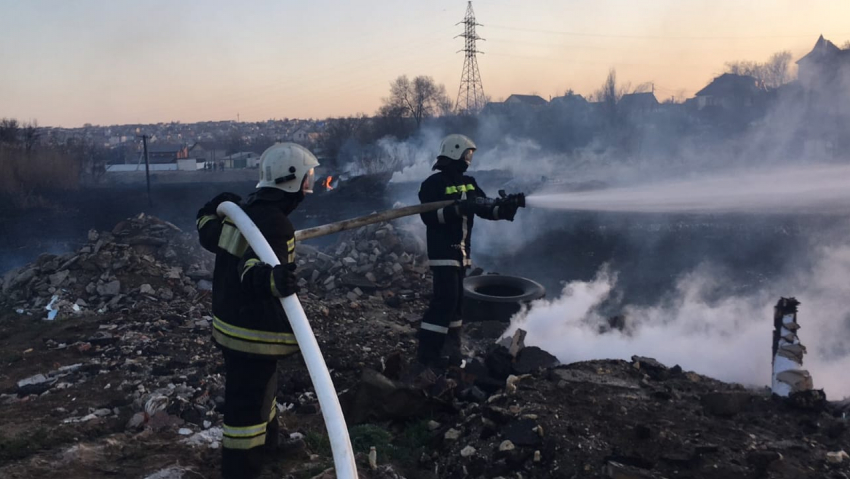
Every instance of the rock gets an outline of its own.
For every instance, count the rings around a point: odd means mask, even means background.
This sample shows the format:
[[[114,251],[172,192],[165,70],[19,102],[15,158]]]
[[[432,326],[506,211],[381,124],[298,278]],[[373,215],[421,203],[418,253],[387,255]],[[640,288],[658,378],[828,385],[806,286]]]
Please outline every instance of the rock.
[[[185,479],[184,473],[188,472],[192,472],[192,476],[197,476],[197,473],[183,468],[177,467],[169,467],[169,468],[161,470],[153,474],[147,476],[143,479]]]
[[[139,289],[139,293],[141,294],[150,295],[154,295],[155,292],[153,288],[150,284],[142,284]]]
[[[850,455],[848,455],[845,451],[841,450],[840,451],[830,452],[827,453],[826,458],[827,462],[831,464],[841,464],[846,460],[850,459]]]
[[[523,348],[518,354],[516,362],[513,367],[514,372],[518,374],[528,374],[543,369],[555,367],[560,364],[556,357],[549,353],[535,346]]]
[[[33,394],[40,394],[50,389],[57,379],[53,378],[49,378],[43,374],[36,374],[36,375],[26,378],[17,382],[17,393],[22,396]]]
[[[614,479],[654,479],[657,477],[646,469],[626,465],[612,461],[608,461],[605,467],[605,473],[607,478]]]
[[[635,355],[631,357],[633,366],[647,374],[653,379],[659,381],[667,379],[670,375],[670,370],[664,365],[653,358],[643,357]]]
[[[139,428],[145,423],[146,419],[146,415],[142,412],[138,412],[133,415],[130,419],[126,425],[126,429],[134,430]]]
[[[97,293],[102,296],[117,296],[120,292],[120,281],[116,280],[112,281],[102,285],[98,285],[96,288]]]
[[[504,452],[511,451],[516,449],[515,445],[509,440],[505,440],[500,443],[499,448],[499,452]]]
[[[774,451],[753,451],[748,453],[746,459],[748,464],[749,464],[760,470],[764,470],[774,462],[781,460],[784,460],[782,454]]]
[[[427,426],[430,431],[434,431],[440,428],[441,427],[440,423],[433,420],[429,420],[427,424]]]
[[[731,417],[741,412],[745,409],[752,399],[751,395],[745,392],[714,392],[704,395],[701,400],[704,410],[709,414],[724,417]]]
[[[448,441],[455,441],[459,439],[461,434],[461,432],[460,431],[453,428],[450,428],[450,429],[446,431],[444,435],[444,439]]]
[[[461,456],[465,458],[469,457],[475,454],[477,450],[473,447],[469,445],[465,446],[460,452]]]
[[[512,422],[501,428],[501,432],[504,438],[510,441],[517,446],[536,446],[540,444],[542,439],[538,431],[538,426],[534,420],[526,419],[520,419]]]
[[[98,409],[93,412],[94,415],[100,417],[104,417],[108,416],[112,414],[112,410],[107,408],[100,408],[102,409]]]
[[[157,296],[163,300],[168,301],[172,300],[174,298],[174,294],[172,290],[169,288],[165,288],[165,287],[158,290]]]
[[[178,430],[178,434],[181,435],[187,436],[193,434],[193,432],[191,429],[187,428],[181,428]]]
[[[64,270],[53,274],[49,275],[49,281],[52,286],[56,287],[62,284],[68,277],[70,272],[68,270]]]
[[[388,378],[382,374],[370,369],[364,369],[358,385],[344,393],[340,399],[347,419],[353,424],[359,424],[365,422],[379,422],[387,420],[396,420],[414,417],[430,416],[440,411],[449,410],[449,405],[432,397],[424,396],[421,389],[411,387]]]

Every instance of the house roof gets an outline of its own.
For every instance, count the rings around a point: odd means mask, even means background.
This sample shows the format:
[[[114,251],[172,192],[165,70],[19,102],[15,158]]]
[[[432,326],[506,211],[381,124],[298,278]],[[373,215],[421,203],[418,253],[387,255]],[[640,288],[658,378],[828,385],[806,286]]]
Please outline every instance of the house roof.
[[[513,102],[518,102],[529,105],[536,106],[540,106],[545,105],[549,102],[543,98],[537,95],[529,95],[511,94],[504,103]]]
[[[744,94],[751,94],[761,90],[758,85],[758,80],[751,76],[741,75],[729,73],[725,73],[715,78],[709,85],[697,92],[695,96],[732,96]]]
[[[183,149],[183,145],[178,144],[158,143],[152,143],[147,146],[149,153],[171,153],[175,154],[179,151]]]
[[[653,93],[649,92],[643,93],[632,93],[623,95],[619,103],[621,107],[628,109],[644,109],[656,107],[659,103]]]
[[[796,62],[798,64],[814,61],[821,61],[821,60],[834,58],[840,56],[850,55],[850,50],[843,50],[830,41],[825,39],[822,34],[818,39],[814,47],[811,51]]]
[[[587,104],[588,102],[582,95],[578,94],[570,94],[562,96],[558,97],[555,97],[551,99],[550,103],[555,104]]]

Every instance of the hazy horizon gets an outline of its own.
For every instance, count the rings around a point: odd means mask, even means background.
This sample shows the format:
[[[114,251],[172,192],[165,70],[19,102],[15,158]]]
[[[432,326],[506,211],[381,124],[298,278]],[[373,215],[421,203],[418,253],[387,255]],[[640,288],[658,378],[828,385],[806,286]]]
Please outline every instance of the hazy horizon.
[[[466,1],[384,2],[370,0],[342,6],[324,0],[294,4],[257,0],[233,4],[225,1],[133,2],[35,0],[26,2],[0,0],[0,27],[7,35],[0,52],[0,116],[36,121],[45,126],[65,126],[234,120],[259,121],[275,118],[322,118],[374,112],[398,75],[431,75],[455,98],[463,61],[459,22],[465,14]],[[479,62],[485,93],[496,101],[514,93],[556,96],[569,89],[586,96],[597,90],[612,67],[623,84],[654,83],[658,100],[690,97],[723,71],[725,61],[763,61],[777,51],[790,50],[795,61],[811,49],[820,34],[841,46],[850,36],[850,28],[841,23],[850,11],[850,3],[829,0],[804,3],[788,1],[691,1],[657,0],[642,2],[615,0],[560,2],[539,0],[527,1],[473,1],[481,37]]]

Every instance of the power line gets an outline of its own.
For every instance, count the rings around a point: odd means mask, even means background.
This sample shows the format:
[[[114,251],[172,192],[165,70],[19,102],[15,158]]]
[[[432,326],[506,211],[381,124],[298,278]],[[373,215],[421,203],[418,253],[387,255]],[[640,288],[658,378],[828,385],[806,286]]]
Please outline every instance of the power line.
[[[774,35],[753,35],[731,36],[678,36],[656,35],[630,35],[599,33],[589,33],[569,31],[564,31],[524,28],[499,25],[488,25],[488,27],[497,29],[559,35],[589,37],[631,39],[670,40],[735,40],[758,39],[795,38],[814,38],[822,34]],[[839,35],[848,35],[848,33],[825,33],[824,35],[836,36]]]

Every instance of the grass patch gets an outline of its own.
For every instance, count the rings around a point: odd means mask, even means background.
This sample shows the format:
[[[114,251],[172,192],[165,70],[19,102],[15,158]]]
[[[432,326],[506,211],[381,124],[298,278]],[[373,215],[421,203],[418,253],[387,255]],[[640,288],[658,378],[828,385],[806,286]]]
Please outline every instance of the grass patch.
[[[31,436],[21,436],[10,438],[0,436],[0,462],[22,459],[36,453],[41,450],[49,448],[52,442],[47,430],[43,428],[39,428]]]

